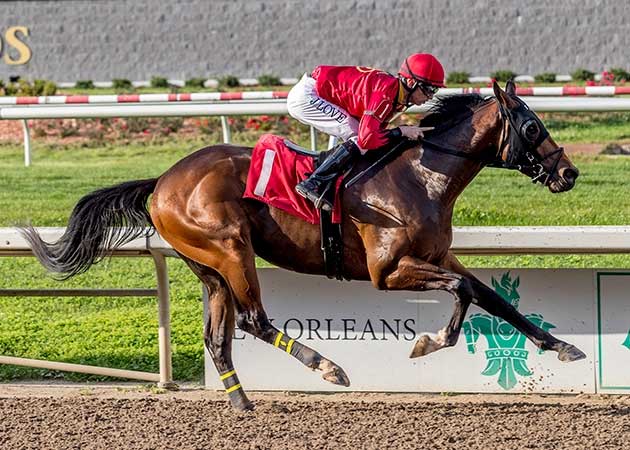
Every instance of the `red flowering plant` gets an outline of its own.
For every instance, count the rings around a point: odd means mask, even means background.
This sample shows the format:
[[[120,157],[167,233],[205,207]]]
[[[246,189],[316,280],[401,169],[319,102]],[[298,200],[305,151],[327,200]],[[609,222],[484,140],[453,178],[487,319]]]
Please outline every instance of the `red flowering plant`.
[[[286,116],[275,116],[264,115],[260,116],[247,118],[243,126],[242,130],[246,132],[248,131],[272,133],[288,137],[296,131],[299,125],[297,121],[291,120]],[[236,123],[234,128],[238,130],[239,126]]]
[[[193,121],[193,125],[205,135],[210,135],[215,136],[218,138],[221,131],[221,122],[219,117],[206,117],[202,118],[189,119]],[[231,127],[234,123],[234,119],[228,118],[228,123]]]
[[[249,117],[251,118],[248,118],[245,124],[245,128],[249,130],[258,130],[261,128],[261,124],[260,120],[254,117]]]
[[[611,68],[609,71],[611,74],[615,82],[623,84],[625,84],[626,81],[630,80],[630,73],[624,69],[616,67],[617,68]]]
[[[604,86],[610,86],[614,84],[615,79],[615,75],[611,72],[607,71],[603,71],[601,75],[601,79],[600,80],[599,85]]]

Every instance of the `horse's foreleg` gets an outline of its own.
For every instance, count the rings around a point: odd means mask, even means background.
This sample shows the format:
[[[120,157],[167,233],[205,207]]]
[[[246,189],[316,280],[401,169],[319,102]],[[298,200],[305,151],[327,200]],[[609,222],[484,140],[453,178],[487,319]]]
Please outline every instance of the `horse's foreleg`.
[[[465,319],[466,313],[472,300],[472,291],[467,277],[439,267],[413,257],[406,256],[401,258],[394,270],[384,277],[384,283],[377,284],[389,290],[409,290],[413,291],[442,290],[449,292],[455,299],[454,311],[448,324],[439,331],[435,339],[427,335],[421,336],[415,345],[410,356],[412,358],[426,355],[442,348],[455,345],[459,337],[462,325]]]
[[[556,338],[528,320],[502,297],[471,274],[452,256],[443,264],[453,271],[446,270],[409,256],[400,259],[394,271],[384,278],[385,289],[418,290],[444,290],[451,293],[456,299],[454,312],[448,325],[439,332],[435,340],[425,335],[418,340],[411,356],[421,356],[441,348],[454,345],[457,341],[469,304],[473,302],[491,314],[508,322],[540,348],[558,352],[558,358],[563,361],[573,361],[585,358],[585,354],[574,346]]]
[[[566,362],[580,360],[587,356],[576,347],[558,339],[549,333],[543,330],[528,320],[516,309],[493,290],[474,277],[471,281],[471,285],[473,289],[474,303],[488,312],[493,315],[501,318],[513,326],[522,333],[538,347],[544,350],[553,350],[557,352],[559,359]]]
[[[532,342],[540,348],[546,350],[554,350],[558,352],[558,357],[563,361],[572,361],[584,358],[586,356],[581,351],[572,345],[559,340],[549,333],[536,326],[528,320],[494,291],[479,280],[462,265],[450,252],[444,266],[458,273],[467,277],[470,281],[474,298],[473,302],[495,316],[501,317],[527,336]]]
[[[225,277],[233,293],[237,311],[236,323],[240,329],[272,345],[289,354],[311,369],[321,371],[324,379],[334,384],[346,386],[350,386],[350,381],[341,367],[312,349],[289,337],[273,326],[269,320],[262,306],[259,284],[255,268],[254,254],[251,245],[243,245],[243,240],[232,242],[228,247],[232,249],[222,265],[221,272]]]
[[[220,275],[212,269],[201,265],[185,257],[182,257],[191,269],[204,284],[208,291],[209,297],[209,313],[204,333],[204,339],[205,345],[213,360],[231,403],[236,409],[243,410],[253,409],[253,405],[248,399],[240,383],[233,365],[231,352],[233,335],[235,327],[235,320],[234,307],[231,293],[227,285]]]

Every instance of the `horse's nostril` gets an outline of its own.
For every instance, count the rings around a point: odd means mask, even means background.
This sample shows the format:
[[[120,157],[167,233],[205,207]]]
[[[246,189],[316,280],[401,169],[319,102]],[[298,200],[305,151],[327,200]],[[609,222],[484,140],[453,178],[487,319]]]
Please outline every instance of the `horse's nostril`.
[[[575,181],[579,175],[579,171],[572,169],[567,169],[564,171],[563,178],[568,182],[575,182]]]

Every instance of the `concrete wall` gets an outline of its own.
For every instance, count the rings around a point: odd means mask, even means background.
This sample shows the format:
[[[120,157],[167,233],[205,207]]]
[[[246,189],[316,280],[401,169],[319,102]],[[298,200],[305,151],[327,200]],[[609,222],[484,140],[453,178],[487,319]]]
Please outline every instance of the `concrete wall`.
[[[569,73],[581,67],[596,71],[612,67],[630,68],[630,2],[613,0],[536,0],[525,2],[518,0],[228,0],[169,0],[62,1],[4,1],[0,3],[0,35],[3,41],[0,78],[16,75],[66,81],[85,79],[109,81],[113,78],[146,79],[157,75],[171,78],[214,77],[228,74],[251,78],[266,73],[292,77],[318,64],[358,64],[396,70],[403,55],[417,51],[433,52],[443,61],[448,71],[465,70],[474,75],[486,75],[496,69],[509,69],[521,74],[535,74],[543,72]],[[11,25],[29,28],[29,37],[19,37],[32,50],[32,57],[26,65],[8,65],[5,57],[16,59],[21,55],[7,42],[5,32]]]

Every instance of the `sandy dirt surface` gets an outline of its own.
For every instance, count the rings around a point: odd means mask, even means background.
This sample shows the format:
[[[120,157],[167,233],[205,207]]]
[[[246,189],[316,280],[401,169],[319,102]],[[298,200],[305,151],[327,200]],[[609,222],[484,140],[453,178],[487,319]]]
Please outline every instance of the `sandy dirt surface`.
[[[621,396],[483,395],[369,394],[352,393],[341,394],[249,393],[257,408],[253,412],[237,413],[228,406],[224,394],[186,386],[181,391],[160,393],[152,389],[136,385],[0,385],[0,449],[349,449],[510,449],[630,449],[630,398]]]

